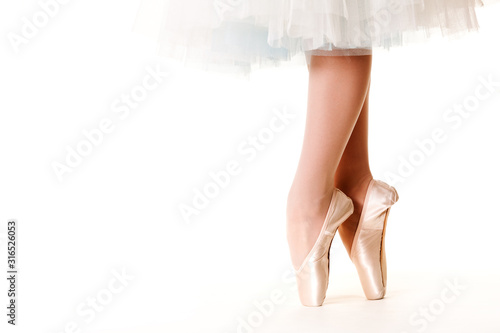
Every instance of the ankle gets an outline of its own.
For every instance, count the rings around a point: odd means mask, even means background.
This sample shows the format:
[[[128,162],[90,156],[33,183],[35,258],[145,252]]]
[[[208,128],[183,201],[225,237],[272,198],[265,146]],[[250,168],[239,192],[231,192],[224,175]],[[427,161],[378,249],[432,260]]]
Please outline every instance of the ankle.
[[[305,221],[310,221],[325,218],[333,193],[333,189],[324,193],[319,193],[311,195],[301,195],[292,189],[289,193],[287,200],[286,214],[289,221],[296,221],[300,220]]]
[[[369,172],[355,178],[343,179],[336,184],[337,188],[343,192],[352,199],[354,204],[363,204],[367,189],[369,184],[373,178],[372,174]]]

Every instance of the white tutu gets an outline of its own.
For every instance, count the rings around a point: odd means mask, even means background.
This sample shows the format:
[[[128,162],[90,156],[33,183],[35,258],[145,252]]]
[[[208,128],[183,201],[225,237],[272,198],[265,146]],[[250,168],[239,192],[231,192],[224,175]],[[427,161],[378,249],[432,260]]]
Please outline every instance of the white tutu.
[[[434,35],[451,38],[458,38],[469,32],[478,30],[479,24],[476,15],[476,8],[487,4],[500,2],[500,0],[142,0],[134,25],[133,31],[152,37],[158,42],[157,54],[180,61],[187,66],[196,66],[204,69],[228,72],[250,73],[253,69],[279,65],[302,53],[308,62],[311,54],[334,55],[360,55],[371,54],[374,47],[387,49],[425,41]]]

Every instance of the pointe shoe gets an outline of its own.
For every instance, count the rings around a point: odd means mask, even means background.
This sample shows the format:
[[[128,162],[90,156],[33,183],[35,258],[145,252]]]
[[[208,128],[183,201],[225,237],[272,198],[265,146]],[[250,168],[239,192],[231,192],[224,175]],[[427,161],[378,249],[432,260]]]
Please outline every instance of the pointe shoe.
[[[398,201],[399,197],[395,188],[381,181],[372,179],[369,183],[360,217],[353,241],[350,253],[350,257],[355,266],[358,273],[363,290],[367,299],[372,300],[382,299],[385,295],[386,290],[387,274],[384,240],[387,220],[391,206]]]
[[[325,298],[329,280],[329,254],[332,241],[337,229],[353,212],[353,205],[352,200],[339,190],[335,188],[322,229],[314,245],[299,268],[295,273],[300,301],[305,306],[313,307],[322,305]]]

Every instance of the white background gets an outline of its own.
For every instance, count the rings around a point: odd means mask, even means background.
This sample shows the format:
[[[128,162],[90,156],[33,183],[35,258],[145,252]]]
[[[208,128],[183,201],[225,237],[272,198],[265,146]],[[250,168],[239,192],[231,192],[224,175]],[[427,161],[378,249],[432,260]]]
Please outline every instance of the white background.
[[[247,80],[183,69],[155,55],[155,44],[131,31],[139,1],[68,1],[46,26],[16,52],[6,35],[19,32],[25,18],[41,10],[37,1],[19,1],[0,4],[0,19],[2,32],[0,72],[0,240],[2,276],[6,275],[6,223],[9,218],[18,220],[18,326],[6,325],[7,283],[3,277],[0,284],[1,332],[366,332],[500,332],[498,300],[500,296],[498,258],[500,251],[499,185],[500,86],[454,129],[443,117],[450,107],[472,100],[482,76],[500,83],[499,6],[478,10],[481,31],[454,42],[433,41],[426,45],[375,52],[370,102],[370,160],[375,178],[391,181],[401,198],[391,211],[386,239],[389,290],[384,301],[365,301],[357,276],[337,235],[332,246],[331,284],[324,307],[313,309],[302,307],[293,288],[285,232],[286,197],[299,158],[306,110],[307,67],[261,70]],[[232,177],[229,184],[187,223],[179,211],[180,204],[191,204],[195,191],[210,182],[209,172],[219,172],[233,159],[240,163],[241,173]],[[60,181],[52,166],[54,162],[65,163],[68,146],[74,148],[85,139],[82,131],[96,129],[105,117],[113,121],[114,129]],[[268,126],[274,110],[287,108],[297,116],[248,162],[236,147]],[[115,101],[140,86],[150,67],[171,74],[123,119],[112,110]],[[441,128],[447,136],[409,174],[393,182],[387,173],[397,174],[402,160],[419,154],[416,140],[430,139],[435,128]],[[274,289],[283,293],[284,302],[260,311],[255,302],[266,305]],[[119,291],[108,292],[109,284],[120,287],[113,277],[124,270],[130,278]],[[448,279],[467,287],[455,294],[448,290]],[[103,303],[98,312],[87,305],[92,297]],[[432,320],[417,314],[423,308],[430,308]],[[442,293],[456,297],[449,303],[442,302]],[[242,321],[253,322],[255,327],[238,328]],[[78,308],[96,314],[92,317],[80,315]],[[74,321],[76,329],[64,329]]]

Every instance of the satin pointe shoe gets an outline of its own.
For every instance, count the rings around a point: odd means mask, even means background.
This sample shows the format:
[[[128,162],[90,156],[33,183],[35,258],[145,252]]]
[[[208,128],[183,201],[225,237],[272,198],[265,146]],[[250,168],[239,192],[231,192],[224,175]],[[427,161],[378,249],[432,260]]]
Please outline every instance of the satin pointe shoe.
[[[381,299],[385,296],[387,279],[387,274],[385,250],[384,244],[387,219],[392,205],[399,200],[399,196],[395,188],[379,180],[372,179],[369,183],[364,201],[363,207],[353,240],[350,253],[350,257],[356,268],[365,295],[368,300],[374,300]]]
[[[301,303],[305,306],[313,307],[322,305],[325,298],[329,280],[329,254],[332,241],[335,234],[338,228],[353,212],[353,205],[352,200],[339,190],[335,189],[320,233],[314,245],[302,263],[298,270],[294,269],[297,283],[299,296]]]

